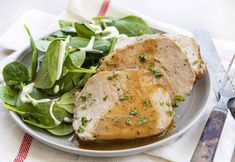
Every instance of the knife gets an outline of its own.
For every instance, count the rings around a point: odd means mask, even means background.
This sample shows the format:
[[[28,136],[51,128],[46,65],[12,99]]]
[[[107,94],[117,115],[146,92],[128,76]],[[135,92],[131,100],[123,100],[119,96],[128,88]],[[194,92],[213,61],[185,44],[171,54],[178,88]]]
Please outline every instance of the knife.
[[[206,124],[196,148],[192,157],[191,162],[212,162],[216,151],[223,127],[227,114],[227,108],[223,109],[216,109],[216,107],[214,107]],[[203,30],[197,30],[193,32],[193,35],[195,39],[200,46],[201,52],[201,56],[204,62],[205,62],[213,84],[213,91],[218,101],[220,98],[219,90],[221,86],[223,78],[225,75],[225,70],[221,62],[209,33],[207,31]]]

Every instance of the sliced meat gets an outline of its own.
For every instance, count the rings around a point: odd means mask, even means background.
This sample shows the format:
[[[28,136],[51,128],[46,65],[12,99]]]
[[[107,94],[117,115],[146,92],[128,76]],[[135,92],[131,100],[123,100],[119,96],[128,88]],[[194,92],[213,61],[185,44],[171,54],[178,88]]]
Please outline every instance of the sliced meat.
[[[168,91],[168,85],[166,85],[166,81],[160,77],[155,79],[151,72],[145,70],[129,69],[128,70],[116,71],[102,71],[91,77],[86,84],[84,88],[77,96],[75,105],[73,127],[77,137],[80,142],[103,142],[115,140],[127,140],[143,138],[157,135],[165,131],[173,120],[173,114],[170,97]]]
[[[200,48],[198,44],[197,44],[193,38],[186,36],[182,35],[178,35],[166,34],[165,36],[175,41],[182,47],[189,60],[189,61],[196,76],[196,80],[200,79],[203,74],[204,73],[206,68],[205,69],[205,64],[203,62],[201,58],[200,52]]]
[[[200,54],[200,48],[193,38],[186,36],[182,35],[164,34],[165,37],[169,38],[174,41],[182,48],[186,55],[189,60],[189,62],[191,65],[194,73],[196,77],[196,80],[200,79],[203,74],[205,71],[205,65],[202,60]],[[141,41],[145,39],[160,37],[162,35],[158,34],[153,34],[155,35],[146,35],[139,37],[122,37],[118,39],[116,45],[115,44],[115,49],[122,48],[126,46],[127,45],[133,44],[139,41]]]
[[[157,37],[153,39],[151,38],[128,45],[123,48],[119,48],[114,52],[106,57],[100,67],[100,71],[105,71],[120,70],[130,68],[150,69],[155,74],[155,72],[160,71],[163,75],[169,82],[171,90],[171,96],[173,100],[176,95],[186,96],[184,95],[189,94],[193,86],[195,80],[195,76],[193,72],[190,64],[187,57],[181,47],[169,38],[163,37]]]
[[[144,39],[155,38],[161,36],[160,34],[154,34],[152,35],[146,35],[140,36],[136,37],[138,36],[132,37],[122,37],[118,38],[116,43],[114,49],[117,49],[125,47],[125,46],[133,44],[138,42],[141,41],[146,40]]]

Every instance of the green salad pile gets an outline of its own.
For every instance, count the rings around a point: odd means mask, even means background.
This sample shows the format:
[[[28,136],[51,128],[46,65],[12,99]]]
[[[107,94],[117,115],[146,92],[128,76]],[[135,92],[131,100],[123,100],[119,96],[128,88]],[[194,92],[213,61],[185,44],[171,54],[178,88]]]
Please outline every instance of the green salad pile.
[[[73,111],[75,99],[75,93],[80,91],[92,75],[96,73],[96,70],[99,65],[99,60],[113,51],[117,38],[124,36],[138,36],[146,34],[152,34],[151,28],[147,25],[143,19],[135,16],[129,16],[118,19],[111,17],[98,17],[94,18],[90,21],[79,22],[59,21],[60,30],[42,39],[35,41],[26,25],[25,28],[29,36],[32,58],[31,64],[28,67],[24,64],[17,61],[10,63],[3,68],[3,75],[5,83],[0,89],[0,97],[4,103],[4,107],[17,113],[25,123],[41,128],[57,136],[63,136],[73,133],[72,125],[73,117]]]

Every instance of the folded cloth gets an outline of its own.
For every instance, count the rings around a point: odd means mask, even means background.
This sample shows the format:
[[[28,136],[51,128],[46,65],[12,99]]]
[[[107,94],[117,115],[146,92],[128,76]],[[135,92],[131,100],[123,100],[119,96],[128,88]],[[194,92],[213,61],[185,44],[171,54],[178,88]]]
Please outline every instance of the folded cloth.
[[[98,158],[73,155],[51,148],[33,139],[28,134],[24,134],[22,130],[9,118],[8,111],[1,107],[0,108],[0,123],[3,123],[0,128],[1,133],[0,136],[0,153],[1,151],[0,161],[8,162],[9,161],[28,161],[41,162],[48,161],[63,162],[67,161],[70,162],[77,161],[86,162],[94,161],[101,162],[106,161],[110,162],[123,161],[128,162],[137,161],[164,161],[189,162],[207,119],[212,108],[216,103],[216,99],[211,91],[206,107],[206,112],[196,124],[186,133],[176,141],[157,149],[141,154],[131,156],[112,158]],[[141,16],[152,26],[166,32],[173,32],[175,31],[182,34],[191,35],[191,33],[185,30],[160,22],[154,20],[122,6],[115,1],[101,0],[68,0],[68,4],[67,8],[59,17],[54,15],[35,10],[31,10],[22,15],[15,24],[12,25],[0,38],[0,45],[6,48],[16,50],[16,52],[12,54],[12,56],[27,45],[29,44],[28,37],[23,28],[23,24],[27,24],[35,38],[39,38],[52,32],[58,29],[58,18],[71,20],[88,19],[106,12],[106,15],[117,17],[121,17],[126,15],[133,14]],[[229,113],[226,121],[216,154],[215,159],[216,162],[230,162],[235,144],[235,123],[230,113]],[[227,65],[232,53],[235,49],[234,43],[230,43],[222,41],[214,41],[222,61],[224,65]]]

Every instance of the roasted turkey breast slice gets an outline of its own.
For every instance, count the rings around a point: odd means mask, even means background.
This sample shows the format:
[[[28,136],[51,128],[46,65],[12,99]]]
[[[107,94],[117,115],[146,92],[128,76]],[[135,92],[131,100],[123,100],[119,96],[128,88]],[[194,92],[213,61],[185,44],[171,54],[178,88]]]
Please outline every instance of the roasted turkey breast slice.
[[[184,95],[189,94],[193,86],[195,80],[195,76],[193,72],[190,64],[187,57],[184,52],[180,46],[170,39],[165,37],[158,37],[154,38],[149,38],[142,41],[137,42],[118,49],[111,54],[105,57],[99,69],[101,71],[105,71],[120,70],[130,68],[150,69],[154,73],[159,70],[163,75],[165,79],[169,81],[171,92],[171,96],[173,100],[176,95],[186,96]]]
[[[73,127],[77,137],[80,142],[102,142],[114,140],[126,140],[143,138],[157,135],[165,131],[173,120],[173,114],[170,97],[168,91],[168,87],[165,80],[161,77],[157,78],[153,76],[151,72],[145,70],[127,69],[128,70],[116,71],[101,71],[90,78],[81,92],[77,96],[75,104]]]
[[[188,59],[189,59],[189,63],[191,64],[192,69],[196,76],[196,80],[200,79],[203,74],[205,71],[205,65],[202,60],[201,57],[200,52],[200,48],[193,38],[186,36],[182,35],[170,34],[166,34],[162,35],[158,34],[153,34],[155,35],[146,35],[138,37],[120,37],[117,41],[116,46],[115,44],[115,49],[122,48],[126,46],[127,45],[133,44],[139,41],[141,41],[145,39],[154,38],[164,36],[176,42],[182,49],[185,53]]]

